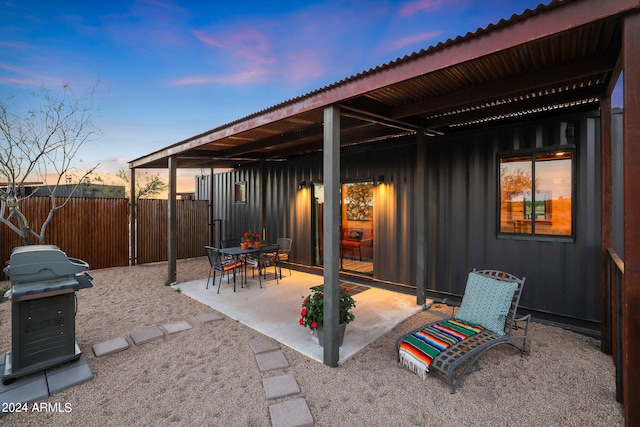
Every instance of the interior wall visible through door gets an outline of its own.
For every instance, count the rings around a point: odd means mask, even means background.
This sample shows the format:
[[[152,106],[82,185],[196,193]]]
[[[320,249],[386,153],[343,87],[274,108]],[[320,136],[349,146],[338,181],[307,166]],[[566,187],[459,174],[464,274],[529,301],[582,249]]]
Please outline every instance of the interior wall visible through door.
[[[374,202],[373,181],[343,183],[341,187],[341,211],[340,262],[341,270],[369,275],[373,275],[374,249]],[[323,244],[324,238],[323,229],[324,189],[323,184],[314,183],[312,201],[312,233],[314,241],[314,265],[323,265]]]

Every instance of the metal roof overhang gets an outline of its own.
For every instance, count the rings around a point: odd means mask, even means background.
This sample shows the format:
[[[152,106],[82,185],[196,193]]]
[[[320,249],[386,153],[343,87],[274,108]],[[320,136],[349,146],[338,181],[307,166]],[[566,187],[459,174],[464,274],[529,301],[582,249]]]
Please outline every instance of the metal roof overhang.
[[[176,157],[178,168],[232,167],[260,161],[278,161],[322,150],[324,107],[338,104],[341,109],[341,146],[369,143],[408,134],[424,129],[428,135],[449,134],[458,130],[553,112],[597,108],[601,97],[610,94],[620,71],[617,66],[622,44],[622,22],[624,14],[640,8],[639,0],[581,0],[577,1],[554,1],[471,33],[407,56],[190,138],[129,162],[130,168],[168,168],[168,157]]]

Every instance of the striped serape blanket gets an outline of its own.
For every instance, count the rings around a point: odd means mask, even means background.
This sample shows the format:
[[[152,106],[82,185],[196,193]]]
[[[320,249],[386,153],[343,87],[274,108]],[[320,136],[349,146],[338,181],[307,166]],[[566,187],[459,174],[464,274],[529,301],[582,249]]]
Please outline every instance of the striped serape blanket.
[[[451,319],[432,324],[426,327],[406,336],[400,344],[399,349],[399,358],[402,364],[424,379],[432,362],[439,353],[467,338],[477,334],[483,331],[482,327],[478,325],[466,323],[456,319]]]

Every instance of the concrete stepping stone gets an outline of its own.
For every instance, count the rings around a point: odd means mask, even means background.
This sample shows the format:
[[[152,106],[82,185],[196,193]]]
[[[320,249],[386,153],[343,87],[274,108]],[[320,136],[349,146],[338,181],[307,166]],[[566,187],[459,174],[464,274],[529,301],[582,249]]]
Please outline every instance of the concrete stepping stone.
[[[21,377],[19,377],[13,382],[7,385],[0,383],[0,404],[17,403],[31,403],[45,399],[49,396],[46,376],[44,370],[36,373]],[[1,372],[4,372],[4,364],[5,354],[0,354],[2,359]],[[10,412],[3,412],[0,407],[0,419]]]
[[[134,331],[130,334],[134,344],[138,345],[146,343],[162,338],[164,335],[162,331],[156,326],[150,327]]]
[[[195,316],[198,320],[204,324],[216,321],[223,320],[223,316],[220,315],[216,313],[202,313]]]
[[[79,359],[75,361],[66,363],[28,375],[19,377],[9,384],[5,385],[0,382],[0,404],[5,405],[9,403],[14,403],[29,404],[43,400],[53,395],[76,385],[78,385],[93,379],[93,375],[88,365],[84,355],[80,355]],[[10,412],[0,410],[0,419]],[[0,366],[0,372],[4,372],[4,361]],[[4,354],[1,360],[5,360]],[[30,411],[33,406],[29,406]]]
[[[284,375],[266,378],[263,379],[263,386],[267,400],[291,396],[300,393],[300,390],[296,380],[293,374]]]
[[[49,394],[52,396],[71,387],[85,383],[93,379],[93,375],[83,354],[77,361],[49,369],[46,372]]]
[[[289,367],[289,363],[281,350],[271,352],[256,354],[256,359],[260,372],[265,372],[271,370],[279,369]]]
[[[175,333],[180,332],[191,329],[192,327],[188,322],[184,321],[178,321],[180,322],[176,322],[162,325],[164,329],[169,335]]]
[[[92,347],[94,354],[98,357],[109,355],[127,349],[129,346],[129,344],[124,337],[118,337],[111,340],[95,344]]]
[[[279,345],[272,341],[267,340],[260,338],[255,338],[249,342],[249,345],[255,354],[263,353],[280,349]]]
[[[271,419],[271,423],[273,427],[309,427],[314,425],[314,420],[306,401],[304,398],[296,398],[298,399],[289,400],[273,404],[269,406],[269,410]]]

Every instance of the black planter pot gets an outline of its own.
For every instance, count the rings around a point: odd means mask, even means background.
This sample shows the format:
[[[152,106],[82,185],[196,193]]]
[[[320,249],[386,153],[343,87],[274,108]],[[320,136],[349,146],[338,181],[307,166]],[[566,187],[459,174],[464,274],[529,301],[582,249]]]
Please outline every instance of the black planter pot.
[[[342,346],[346,329],[347,323],[341,323],[340,322],[338,332],[339,330],[339,347]],[[324,347],[324,334],[323,329],[322,327],[318,327],[316,331],[317,331],[318,341],[320,346]]]

